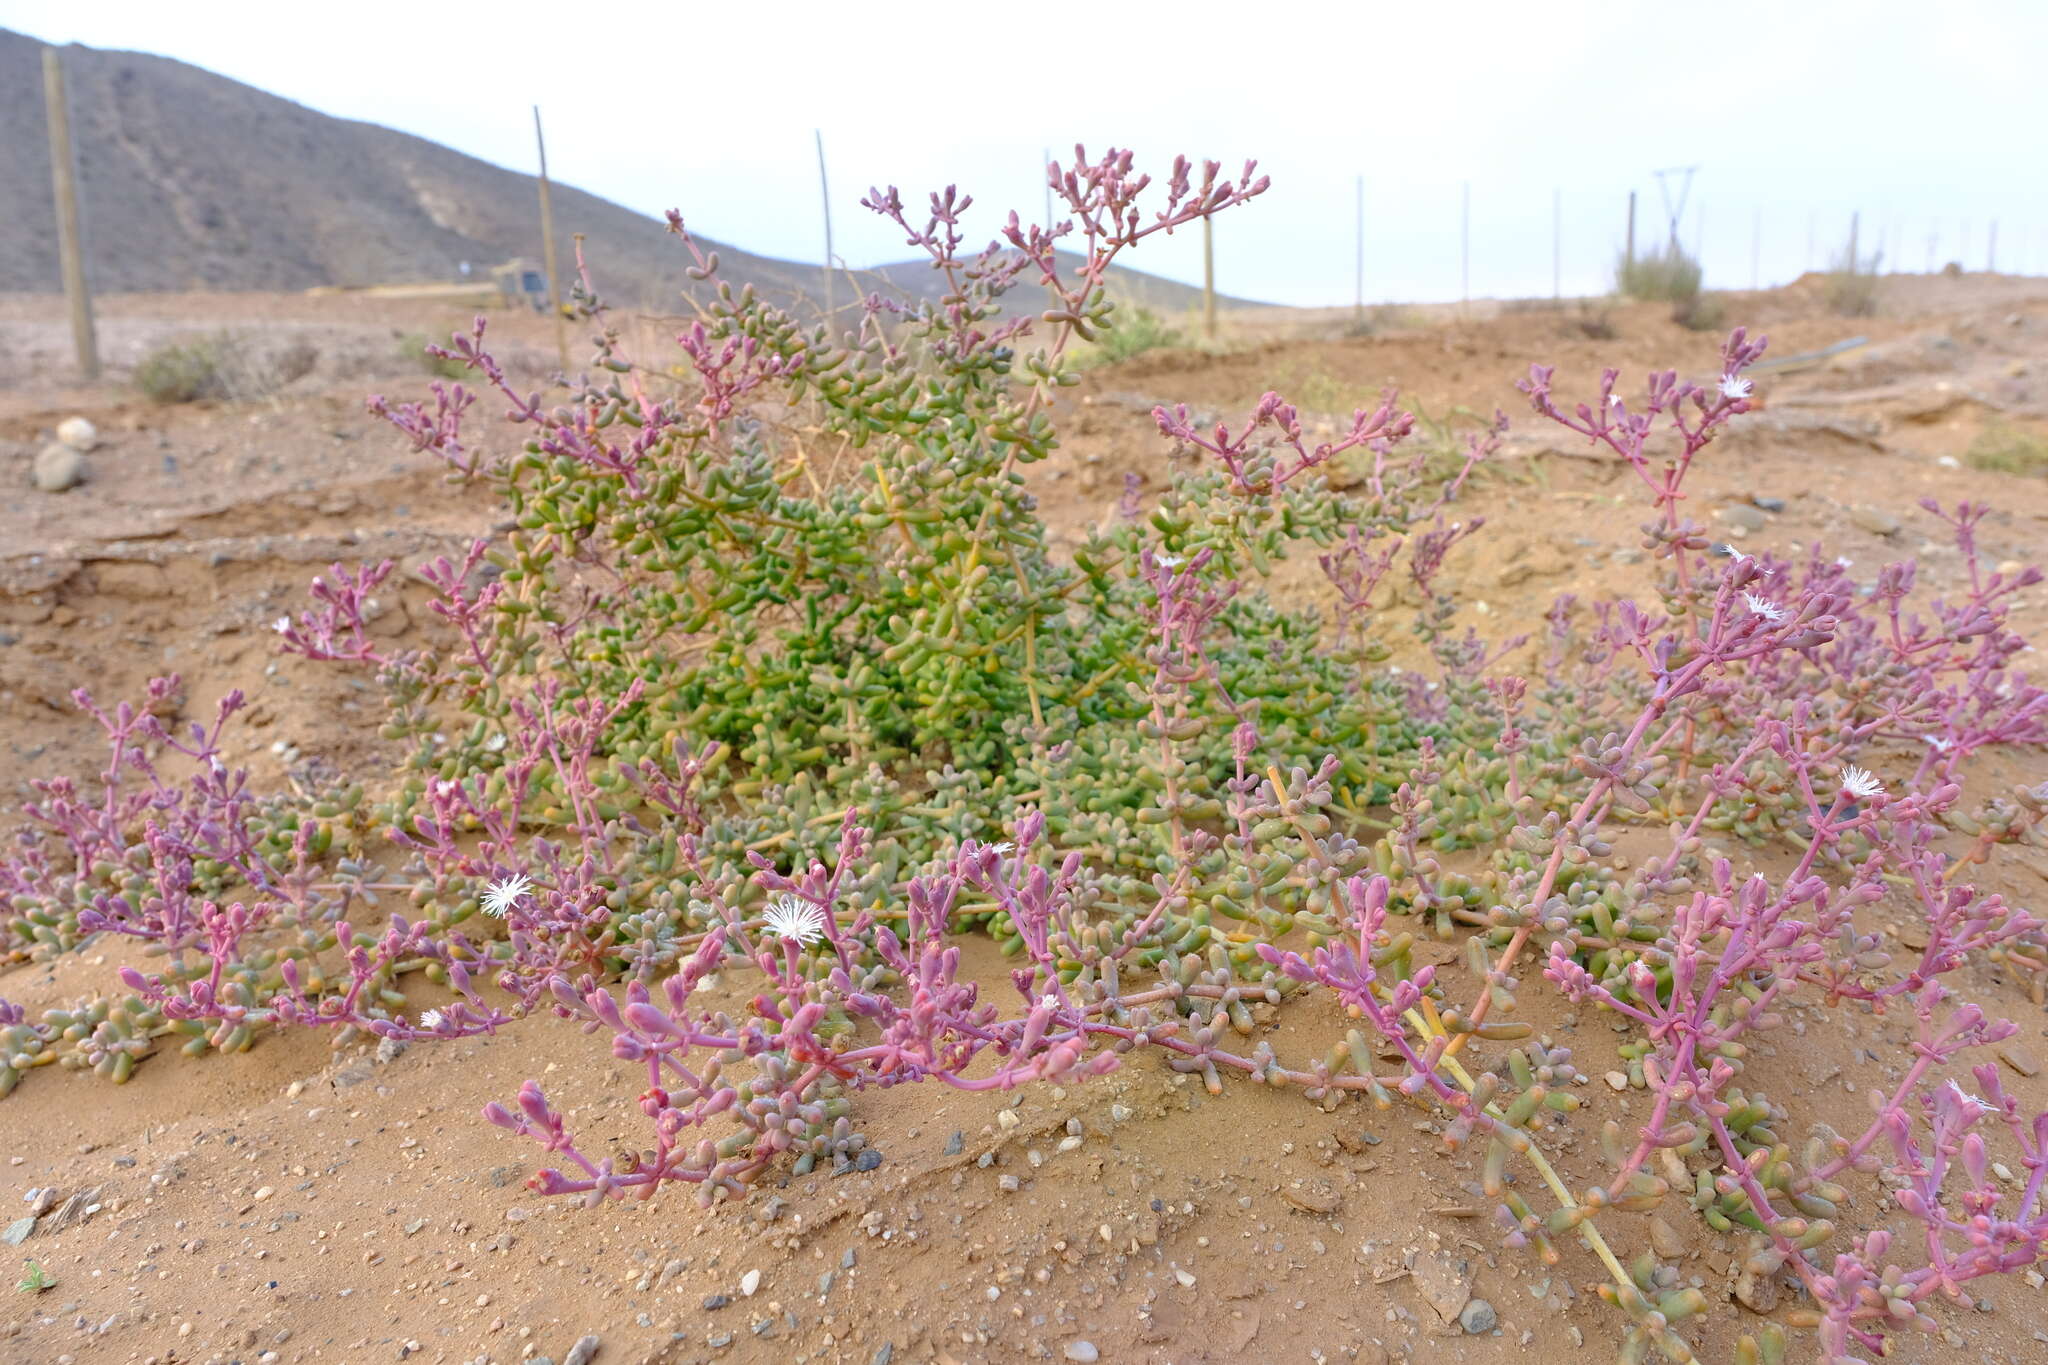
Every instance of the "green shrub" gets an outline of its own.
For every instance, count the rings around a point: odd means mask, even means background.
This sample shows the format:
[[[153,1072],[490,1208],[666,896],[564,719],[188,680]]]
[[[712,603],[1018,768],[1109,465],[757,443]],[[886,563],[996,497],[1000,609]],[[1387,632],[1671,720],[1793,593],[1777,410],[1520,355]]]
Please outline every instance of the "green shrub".
[[[1982,470],[2037,477],[2048,476],[2048,439],[2003,421],[1995,420],[1980,431],[1967,450],[1965,458],[1971,467]]]
[[[223,332],[208,336],[171,341],[150,350],[136,366],[131,377],[135,386],[156,403],[175,404],[204,400],[249,401],[270,396],[280,388],[312,372],[320,355],[317,347],[301,337],[270,356],[262,354],[231,333]]]
[[[1100,334],[1082,358],[1088,365],[1107,365],[1119,363],[1153,350],[1188,345],[1188,337],[1142,306],[1116,310],[1112,327]]]
[[[167,404],[184,403],[225,396],[221,373],[221,338],[208,338],[184,342],[165,343],[149,351],[133,370],[132,381],[152,401]]]
[[[1679,305],[1692,303],[1701,296],[1702,270],[1700,264],[1676,242],[1632,258],[1625,255],[1616,262],[1615,291],[1629,298],[1648,301],[1663,301]]]
[[[1618,293],[1637,300],[1670,302],[1672,320],[1692,331],[1718,330],[1725,325],[1725,311],[1720,301],[1702,290],[1702,266],[1675,241],[1632,258],[1625,255],[1616,263],[1615,286]]]
[[[1846,249],[1837,255],[1824,282],[1824,297],[1832,312],[1842,316],[1857,317],[1873,316],[1878,310],[1879,269],[1882,255],[1860,258]]]

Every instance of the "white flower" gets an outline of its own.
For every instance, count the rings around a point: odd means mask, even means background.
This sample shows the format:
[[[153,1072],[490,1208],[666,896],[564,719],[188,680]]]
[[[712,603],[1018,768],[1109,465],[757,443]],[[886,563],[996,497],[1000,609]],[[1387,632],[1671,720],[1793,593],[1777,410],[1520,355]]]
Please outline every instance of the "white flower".
[[[1007,855],[1015,848],[1011,841],[1000,841],[986,846],[986,850],[1000,856]]]
[[[1877,779],[1868,771],[1851,763],[1843,768],[1840,775],[1840,786],[1842,793],[1854,799],[1866,799],[1882,794],[1884,789]]]
[[[1754,387],[1750,380],[1731,375],[1723,377],[1720,383],[1720,391],[1725,398],[1732,400],[1742,400],[1751,396]]]
[[[441,1011],[437,1009],[431,1009],[422,1013],[419,1019],[419,1029],[431,1031],[437,1030],[442,1026],[444,1019]]]
[[[1161,568],[1172,570],[1180,567],[1185,561],[1179,556],[1168,554],[1159,554],[1154,557],[1155,564]]]
[[[273,629],[280,634],[285,634],[290,631],[292,624],[290,616],[280,616],[273,624]]]
[[[520,874],[492,884],[487,887],[482,903],[483,912],[494,918],[504,918],[512,905],[527,894],[532,884],[528,877]]]
[[[1963,1090],[1957,1082],[1950,1080],[1945,1084],[1959,1103],[1975,1108],[1978,1112],[1986,1114],[1998,1112],[1996,1107],[1980,1097]]]
[[[1784,609],[1752,593],[1745,591],[1742,595],[1747,606],[1751,612],[1773,624],[1783,621],[1785,617]]]
[[[764,915],[766,929],[775,936],[805,945],[813,943],[822,937],[824,928],[824,913],[818,906],[794,896],[785,895],[770,903]]]
[[[1059,997],[1052,993],[1048,993],[1039,998],[1038,1005],[1042,1008],[1048,1010],[1055,1010],[1059,1008],[1061,1003]]]
[[[1845,570],[1852,567],[1853,562],[1845,557],[1838,556],[1834,561],[1835,566]]]
[[[1620,394],[1610,393],[1608,402],[1611,407],[1619,408],[1623,405],[1624,400]]]

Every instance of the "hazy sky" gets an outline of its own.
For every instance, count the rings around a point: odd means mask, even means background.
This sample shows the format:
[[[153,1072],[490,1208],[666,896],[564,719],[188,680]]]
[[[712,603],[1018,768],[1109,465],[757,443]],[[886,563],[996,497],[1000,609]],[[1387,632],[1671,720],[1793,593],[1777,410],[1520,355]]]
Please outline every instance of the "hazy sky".
[[[1470,290],[1475,297],[1551,292],[1553,193],[1561,193],[1563,290],[1602,289],[1623,232],[1628,191],[1639,191],[1639,241],[1666,233],[1656,168],[1699,164],[1681,234],[1702,242],[1709,286],[1748,287],[1757,225],[1763,281],[1786,280],[1840,247],[1853,209],[1863,211],[1863,243],[1905,270],[1926,269],[1932,234],[1940,257],[1983,268],[1995,219],[1999,268],[2048,274],[2047,7],[2041,0],[1738,4],[1320,3],[1013,5],[815,3],[459,5],[358,0],[330,7],[220,0],[0,0],[0,24],[41,38],[170,55],[334,115],[377,122],[522,171],[533,168],[529,104],[542,105],[557,178],[651,214],[675,205],[701,233],[764,254],[815,261],[823,252],[813,128],[824,130],[839,254],[856,267],[904,256],[900,238],[857,204],[870,184],[899,184],[907,199],[953,180],[975,194],[991,235],[1001,207],[1042,216],[1041,147],[1127,145],[1161,168],[1177,153],[1261,162],[1275,188],[1217,226],[1218,287],[1241,295],[1299,304],[1350,302],[1354,289],[1355,176],[1364,175],[1367,300],[1459,297],[1461,183],[1470,181]],[[1181,279],[1200,279],[1198,233],[1141,252],[1130,263]]]

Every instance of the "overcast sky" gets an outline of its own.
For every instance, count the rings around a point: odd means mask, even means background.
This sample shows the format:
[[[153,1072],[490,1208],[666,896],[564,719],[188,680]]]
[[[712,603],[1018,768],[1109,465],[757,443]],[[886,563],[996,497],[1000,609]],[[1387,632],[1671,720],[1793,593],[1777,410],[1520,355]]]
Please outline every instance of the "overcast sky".
[[[839,254],[856,267],[904,256],[901,239],[857,205],[869,185],[895,183],[910,197],[955,180],[976,196],[992,235],[999,206],[1042,216],[1041,149],[1127,145],[1161,168],[1177,153],[1261,162],[1275,188],[1217,225],[1218,288],[1297,305],[1350,302],[1355,286],[1355,176],[1364,175],[1367,301],[1459,298],[1461,185],[1470,184],[1470,291],[1474,297],[1548,295],[1553,285],[1553,194],[1561,195],[1562,286],[1567,294],[1603,289],[1623,233],[1628,191],[1639,191],[1639,241],[1666,232],[1656,168],[1699,165],[1681,235],[1702,244],[1709,287],[1748,287],[1756,231],[1763,282],[1784,281],[1838,249],[1860,208],[1866,249],[1884,244],[1898,269],[1925,270],[1931,252],[1984,269],[1995,220],[1999,268],[2048,274],[2047,7],[2041,0],[1685,5],[1466,1],[1395,6],[1351,1],[1071,5],[835,3],[457,5],[359,0],[327,7],[235,0],[0,0],[0,24],[50,40],[169,55],[335,115],[380,123],[521,171],[533,169],[529,104],[542,105],[556,177],[649,214],[679,206],[695,231],[766,255],[818,260],[823,237],[812,129],[824,131]],[[1198,281],[1199,235],[1145,249],[1130,264]]]

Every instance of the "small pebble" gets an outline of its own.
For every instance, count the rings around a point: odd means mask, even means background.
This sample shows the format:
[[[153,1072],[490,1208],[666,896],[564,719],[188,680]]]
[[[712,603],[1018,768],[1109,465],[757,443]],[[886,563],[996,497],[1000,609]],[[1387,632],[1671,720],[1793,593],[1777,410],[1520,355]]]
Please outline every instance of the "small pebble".
[[[32,482],[38,490],[51,493],[61,493],[79,484],[85,478],[85,460],[78,450],[60,442],[47,444],[35,458],[32,468]]]
[[[89,420],[81,416],[73,416],[62,421],[55,429],[56,440],[78,451],[89,452],[98,444],[96,428]]]
[[[1467,1334],[1478,1335],[1492,1331],[1497,1325],[1497,1313],[1491,1304],[1483,1299],[1475,1298],[1468,1301],[1457,1317],[1460,1325]]]

